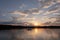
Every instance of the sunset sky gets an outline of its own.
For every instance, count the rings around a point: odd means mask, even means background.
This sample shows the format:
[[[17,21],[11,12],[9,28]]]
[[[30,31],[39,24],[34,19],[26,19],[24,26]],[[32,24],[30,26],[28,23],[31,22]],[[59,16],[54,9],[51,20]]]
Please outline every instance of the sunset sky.
[[[53,25],[51,24],[55,25],[59,25],[60,23],[60,0],[0,0],[0,24],[4,24],[6,23],[9,24],[6,22],[9,22],[10,24],[14,23],[12,24],[17,23],[15,24],[20,23],[25,23],[23,22],[31,23],[35,25],[39,25],[37,24],[41,25],[45,25],[43,24],[48,25]]]

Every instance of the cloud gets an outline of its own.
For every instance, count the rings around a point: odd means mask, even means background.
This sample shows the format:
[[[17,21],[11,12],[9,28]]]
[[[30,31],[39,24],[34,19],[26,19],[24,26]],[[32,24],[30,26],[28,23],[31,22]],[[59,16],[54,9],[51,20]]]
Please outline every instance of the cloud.
[[[11,14],[2,14],[0,17],[0,22],[8,22],[12,21]]]
[[[37,8],[33,8],[25,10],[23,12],[28,14],[32,14],[34,11],[35,13],[39,12],[39,9]]]
[[[29,10],[33,15],[36,14],[40,14],[39,11],[39,9],[37,8],[31,8],[33,9],[29,9]]]
[[[25,21],[27,16],[29,15],[21,11],[17,10],[16,11],[10,12],[11,16],[14,21],[12,22],[18,22],[16,23],[23,22]]]
[[[38,8],[32,8],[27,10],[34,12],[38,12]]]
[[[25,13],[35,15],[37,14],[38,15],[44,11],[37,9],[39,8],[32,8],[24,11],[23,12]]]
[[[55,3],[57,4],[54,4],[48,8],[48,11],[52,11],[60,9],[60,3]]]
[[[39,5],[40,9],[47,8],[51,7],[49,6],[60,5],[58,3],[60,2],[56,2],[60,0],[38,0]],[[56,7],[53,7],[53,9],[56,9]]]
[[[25,4],[20,4],[22,5],[18,8],[22,8],[21,9],[25,7],[27,7],[27,5]]]
[[[10,14],[17,15],[25,17],[29,15],[27,14],[26,14],[23,12],[17,10],[13,12]]]
[[[50,5],[54,4],[54,1],[56,0],[38,0],[39,5],[40,9],[44,8],[48,8]]]
[[[56,1],[60,3],[60,0],[58,0]]]
[[[33,16],[35,19],[33,20],[37,20],[36,19],[42,22],[43,23],[51,22],[49,24],[55,23],[56,20],[57,22],[56,16],[60,15],[59,14],[58,11],[59,11],[59,7],[58,7],[59,5],[60,4],[58,3],[56,4],[50,5],[47,9],[46,7],[44,11],[44,8],[40,10],[41,9],[36,8],[28,9],[29,10],[25,10],[22,12],[29,15],[28,18],[23,17],[22,20],[23,21],[27,21],[26,22],[28,21],[28,23],[30,19],[31,21]],[[58,9],[54,9],[56,8],[54,5],[58,5],[58,6],[57,6]],[[57,12],[57,13],[56,14],[56,12]],[[32,18],[29,18],[30,17]],[[24,20],[24,19],[25,19],[26,20]]]
[[[60,7],[60,3],[58,1],[60,0],[37,0],[39,1],[41,5],[40,4],[41,8],[40,10],[42,10],[41,15],[40,13],[41,17],[40,19],[42,20],[39,20],[45,23],[46,21],[46,23],[49,22],[47,23],[54,25],[50,22],[53,22],[56,26],[55,21],[56,23],[58,18],[59,19],[60,17],[57,15],[60,15],[60,11],[59,13]],[[45,16],[46,16],[46,17],[45,18]],[[60,22],[60,21],[59,21],[59,22]]]
[[[51,22],[55,23],[57,20],[58,19],[60,18],[58,15],[60,15],[59,12],[60,14],[60,3],[58,1],[60,0],[38,0],[38,7],[34,8],[35,7],[24,10],[23,8],[23,11],[21,10],[22,11],[18,10],[14,11],[9,13],[8,16],[9,14],[11,18],[12,16],[18,19],[15,21],[22,22],[20,21],[25,22],[23,21],[28,22],[29,22],[33,20],[35,20],[33,21],[38,20],[40,22],[41,21],[43,23],[48,23],[48,22],[52,24]],[[20,7],[21,8],[27,7],[27,5],[25,4],[21,4]],[[3,16],[5,16],[4,14]],[[57,17],[56,18],[56,16],[57,16]],[[35,18],[36,19],[34,19],[34,18]]]

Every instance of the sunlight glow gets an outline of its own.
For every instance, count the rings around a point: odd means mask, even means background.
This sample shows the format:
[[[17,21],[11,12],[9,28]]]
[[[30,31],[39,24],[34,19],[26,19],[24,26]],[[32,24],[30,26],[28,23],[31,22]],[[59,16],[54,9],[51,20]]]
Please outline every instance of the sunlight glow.
[[[44,25],[40,22],[35,21],[31,23],[34,25],[32,26],[42,26]]]
[[[39,26],[39,23],[35,22],[37,23],[34,23],[34,26]]]

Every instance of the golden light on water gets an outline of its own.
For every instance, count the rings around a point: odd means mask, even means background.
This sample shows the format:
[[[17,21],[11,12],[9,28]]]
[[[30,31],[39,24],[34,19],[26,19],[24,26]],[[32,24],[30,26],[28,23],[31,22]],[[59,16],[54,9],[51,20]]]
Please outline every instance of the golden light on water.
[[[35,31],[36,34],[38,31],[38,29],[33,30]]]
[[[32,37],[33,37],[35,40],[36,36],[41,35],[42,35],[42,34],[44,31],[44,29],[34,28],[31,32]]]
[[[37,35],[42,33],[44,30],[45,29],[34,28],[32,31],[33,35]]]
[[[33,29],[27,33],[32,35],[33,36],[37,36],[35,35],[42,34],[44,31],[44,29],[40,28],[42,29],[36,28]]]
[[[35,40],[42,38],[46,40],[48,40],[52,38],[53,36],[53,38],[57,38],[58,36],[58,34],[52,31],[51,32],[49,28],[48,30],[42,28],[35,28],[31,30],[28,30],[24,29],[22,34],[21,32],[17,34],[17,38],[20,39],[21,38],[22,39],[26,39],[26,40],[30,39]],[[48,34],[47,30],[48,31],[50,32]],[[22,31],[22,30],[21,29],[21,31]],[[21,33],[21,34],[20,35],[20,33]]]

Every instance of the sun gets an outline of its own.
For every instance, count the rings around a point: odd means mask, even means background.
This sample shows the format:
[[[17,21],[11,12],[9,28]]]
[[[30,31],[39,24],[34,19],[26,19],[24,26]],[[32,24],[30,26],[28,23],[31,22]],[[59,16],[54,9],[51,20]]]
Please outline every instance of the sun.
[[[39,26],[39,23],[35,22],[33,25],[35,26]]]
[[[44,25],[40,22],[33,22],[33,25],[36,26],[41,26]]]
[[[30,23],[34,26],[43,26],[44,24],[42,22],[33,20],[33,21],[28,22]]]

